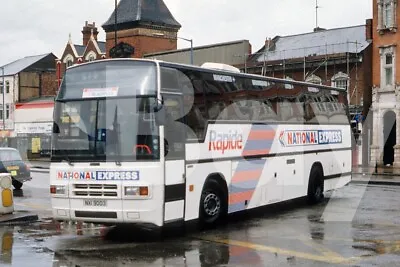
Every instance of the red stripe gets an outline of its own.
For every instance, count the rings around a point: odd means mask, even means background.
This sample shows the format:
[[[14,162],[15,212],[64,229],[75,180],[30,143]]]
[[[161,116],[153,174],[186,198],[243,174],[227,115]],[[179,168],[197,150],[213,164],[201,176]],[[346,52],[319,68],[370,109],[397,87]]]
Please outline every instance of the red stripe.
[[[229,205],[234,204],[246,201],[251,199],[254,192],[254,190],[250,190],[252,191],[247,191],[238,193],[230,194],[229,197]]]
[[[54,102],[41,102],[39,103],[17,103],[16,105],[16,109],[28,109],[45,108],[53,108],[54,106]]]
[[[273,140],[275,137],[275,131],[273,130],[252,130],[249,135],[248,140]]]
[[[251,156],[256,155],[269,154],[270,150],[271,149],[263,149],[261,150],[247,150],[242,152],[242,156]]]
[[[232,178],[232,183],[254,180],[259,179],[259,178],[261,175],[263,169],[258,169],[260,170],[248,170],[236,172]]]

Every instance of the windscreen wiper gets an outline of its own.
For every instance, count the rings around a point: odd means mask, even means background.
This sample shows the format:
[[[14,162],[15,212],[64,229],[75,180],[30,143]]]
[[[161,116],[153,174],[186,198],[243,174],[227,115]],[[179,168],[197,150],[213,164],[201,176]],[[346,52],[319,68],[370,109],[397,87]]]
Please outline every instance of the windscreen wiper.
[[[62,151],[63,155],[64,153],[65,159],[67,162],[69,166],[74,166],[74,165],[71,161],[68,155],[68,154],[65,149],[59,149],[59,151]]]

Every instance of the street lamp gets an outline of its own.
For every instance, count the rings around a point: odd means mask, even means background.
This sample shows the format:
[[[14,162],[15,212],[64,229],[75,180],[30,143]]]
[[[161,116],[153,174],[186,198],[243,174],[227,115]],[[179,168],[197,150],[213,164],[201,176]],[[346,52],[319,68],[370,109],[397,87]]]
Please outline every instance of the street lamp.
[[[3,111],[2,117],[3,121],[3,130],[5,130],[5,78],[4,67],[5,66],[1,67],[2,71],[2,97],[3,103],[2,107]]]
[[[178,37],[178,36],[174,38],[169,38],[172,39],[180,39],[185,41],[190,42],[190,60],[192,66],[194,63],[194,58],[193,43],[193,39],[189,39],[181,37]],[[155,33],[153,34],[154,36],[165,37],[165,34],[161,33]]]

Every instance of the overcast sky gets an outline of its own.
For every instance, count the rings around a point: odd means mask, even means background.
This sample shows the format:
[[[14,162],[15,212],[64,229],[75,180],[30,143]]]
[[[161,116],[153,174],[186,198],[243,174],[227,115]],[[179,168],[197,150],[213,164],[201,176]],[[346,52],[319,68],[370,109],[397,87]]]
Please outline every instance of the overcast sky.
[[[315,0],[164,0],[174,16],[182,25],[179,36],[187,38],[193,38],[195,46],[244,39],[248,39],[252,45],[254,52],[261,48],[266,37],[273,37],[277,35],[286,35],[310,32],[315,26]],[[52,52],[57,56],[60,56],[71,32],[74,43],[81,44],[82,40],[81,30],[86,20],[101,25],[110,17],[114,7],[114,0],[3,0],[0,12],[0,66],[22,57]],[[372,17],[372,0],[319,0],[319,27],[332,28],[364,24],[366,19]],[[184,41],[178,41],[178,48],[188,47],[188,43]],[[99,39],[104,40],[106,36],[100,26]]]

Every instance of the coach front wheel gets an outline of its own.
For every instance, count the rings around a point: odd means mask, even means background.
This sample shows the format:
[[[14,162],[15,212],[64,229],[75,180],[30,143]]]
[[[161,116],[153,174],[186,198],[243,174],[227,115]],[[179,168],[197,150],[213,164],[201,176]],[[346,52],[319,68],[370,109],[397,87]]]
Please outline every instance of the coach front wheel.
[[[226,206],[227,204],[223,192],[220,187],[222,187],[216,181],[210,180],[204,187],[203,191],[201,195],[199,215],[200,215],[200,222],[202,225],[209,226],[213,225],[220,221],[226,214]]]

